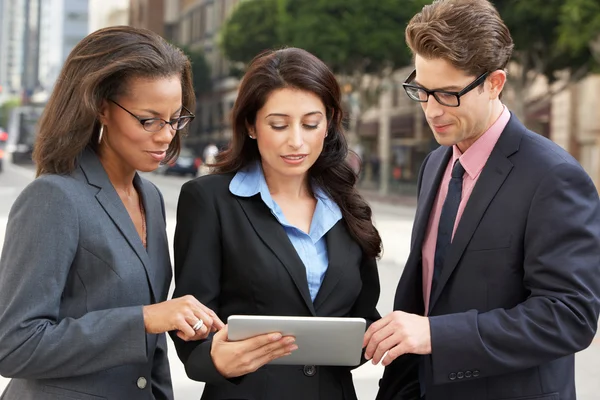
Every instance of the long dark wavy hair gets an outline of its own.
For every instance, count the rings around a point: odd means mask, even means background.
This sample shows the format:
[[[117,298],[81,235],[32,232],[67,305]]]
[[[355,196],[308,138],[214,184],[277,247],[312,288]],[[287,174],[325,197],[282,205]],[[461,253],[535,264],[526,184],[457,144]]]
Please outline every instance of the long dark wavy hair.
[[[214,168],[215,173],[234,173],[261,158],[256,141],[249,138],[248,126],[254,126],[257,113],[265,104],[269,95],[276,89],[289,88],[312,92],[321,99],[327,111],[328,133],[324,143],[323,151],[308,172],[312,182],[324,190],[339,206],[350,233],[360,246],[366,256],[375,257],[380,255],[382,248],[381,237],[372,222],[372,210],[356,189],[357,176],[347,162],[348,146],[344,133],[342,123],[344,117],[341,105],[341,91],[336,78],[327,66],[315,56],[304,50],[296,48],[287,48],[279,50],[262,52],[252,61],[242,80],[237,98],[232,111],[233,137],[228,147],[218,155]]]

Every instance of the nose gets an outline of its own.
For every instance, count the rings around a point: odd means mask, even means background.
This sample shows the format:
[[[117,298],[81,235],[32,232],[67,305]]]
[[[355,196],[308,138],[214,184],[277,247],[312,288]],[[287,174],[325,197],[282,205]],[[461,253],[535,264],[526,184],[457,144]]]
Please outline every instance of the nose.
[[[428,95],[428,101],[421,104],[426,116],[430,120],[442,116],[444,113],[444,109],[442,105],[438,103],[438,102],[433,95]]]
[[[303,144],[303,134],[300,125],[294,125],[293,124],[292,129],[289,130],[288,141],[288,145],[293,148],[296,149],[300,148]]]
[[[165,143],[169,144],[173,139],[176,133],[176,131],[171,125],[167,123],[162,128],[162,129],[157,132],[153,134],[153,139],[158,142],[161,143]]]

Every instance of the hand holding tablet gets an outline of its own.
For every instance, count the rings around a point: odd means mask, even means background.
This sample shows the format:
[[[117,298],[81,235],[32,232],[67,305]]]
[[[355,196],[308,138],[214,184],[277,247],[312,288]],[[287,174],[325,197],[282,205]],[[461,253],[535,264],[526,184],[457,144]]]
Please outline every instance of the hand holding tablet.
[[[228,326],[226,326],[216,333],[213,338],[210,352],[213,363],[218,372],[223,376],[227,378],[232,378],[241,376],[255,371],[264,365],[280,357],[288,356],[298,348],[294,343],[295,339],[293,337],[283,336],[279,333],[269,333],[252,337],[245,340],[233,342],[228,340]]]

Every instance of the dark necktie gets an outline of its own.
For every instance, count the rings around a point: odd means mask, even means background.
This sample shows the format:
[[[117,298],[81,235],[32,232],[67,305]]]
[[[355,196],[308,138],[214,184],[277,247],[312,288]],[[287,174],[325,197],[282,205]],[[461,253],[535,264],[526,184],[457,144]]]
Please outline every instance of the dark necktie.
[[[448,193],[443,205],[439,223],[434,260],[434,268],[430,298],[432,297],[441,273],[447,249],[452,240],[452,235],[457,214],[462,195],[462,186],[463,176],[465,171],[458,159],[453,168],[450,181],[448,185]],[[419,379],[421,396],[425,395],[425,356],[422,356],[419,365]]]
[[[434,260],[434,267],[430,297],[433,293],[440,277],[448,247],[451,244],[453,231],[460,202],[461,202],[463,176],[465,171],[458,159],[453,168],[450,181],[448,185],[448,192],[442,208],[439,223]]]

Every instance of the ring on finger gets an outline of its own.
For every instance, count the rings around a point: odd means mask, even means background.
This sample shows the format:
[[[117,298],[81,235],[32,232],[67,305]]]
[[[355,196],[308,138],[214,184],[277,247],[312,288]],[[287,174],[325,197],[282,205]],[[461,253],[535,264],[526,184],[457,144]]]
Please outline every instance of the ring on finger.
[[[197,323],[191,328],[195,331],[196,331],[200,330],[204,325],[204,321],[201,319],[199,319]]]

